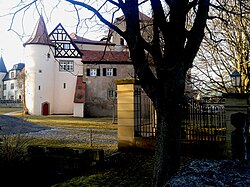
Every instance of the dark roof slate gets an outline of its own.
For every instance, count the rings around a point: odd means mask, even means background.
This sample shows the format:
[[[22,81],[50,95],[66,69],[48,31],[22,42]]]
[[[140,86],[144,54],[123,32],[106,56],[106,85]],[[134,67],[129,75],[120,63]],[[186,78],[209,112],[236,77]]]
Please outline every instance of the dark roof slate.
[[[79,36],[74,33],[71,33],[70,36],[72,40],[76,43],[86,44],[101,45],[114,45],[116,44],[112,43],[104,41],[100,41],[92,40],[85,38]]]
[[[0,72],[7,73],[7,70],[4,62],[2,56],[0,58]]]
[[[54,46],[54,44],[50,41],[47,30],[44,20],[42,16],[40,16],[40,17],[33,32],[31,36],[23,45],[25,46],[31,44],[38,44]]]

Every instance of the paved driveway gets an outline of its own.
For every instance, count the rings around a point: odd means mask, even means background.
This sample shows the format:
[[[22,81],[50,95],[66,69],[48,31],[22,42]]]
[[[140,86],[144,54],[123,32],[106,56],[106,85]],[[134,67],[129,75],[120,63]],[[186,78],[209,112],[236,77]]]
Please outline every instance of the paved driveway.
[[[33,123],[23,120],[13,116],[4,115],[0,115],[0,125],[1,131],[0,129],[0,134],[16,134],[21,133],[21,134],[25,133],[36,132],[44,130],[47,130],[51,128],[44,126],[43,126]]]
[[[51,139],[64,140],[78,142],[98,142],[110,144],[117,144],[117,130],[94,129],[84,128],[79,128],[57,127],[53,127],[53,128],[37,124],[23,120],[13,116],[4,115],[0,115],[0,128],[1,126],[0,134],[22,134],[26,136],[27,137],[46,138]]]

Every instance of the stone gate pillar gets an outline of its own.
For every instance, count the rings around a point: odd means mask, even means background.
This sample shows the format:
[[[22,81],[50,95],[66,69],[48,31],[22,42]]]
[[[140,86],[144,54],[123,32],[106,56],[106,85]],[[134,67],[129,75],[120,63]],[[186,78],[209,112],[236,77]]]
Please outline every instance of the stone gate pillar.
[[[130,79],[132,80],[119,80],[115,81],[115,82],[117,86],[117,108],[118,128],[118,148],[119,150],[123,149],[134,148],[136,145],[134,133],[135,131],[135,110],[137,103],[136,104],[135,94],[135,90],[140,87],[140,86],[137,81]]]
[[[236,113],[241,112],[245,114],[247,114],[248,108],[248,96],[247,94],[233,93],[231,94],[227,94],[223,95],[225,99],[225,108],[226,132],[226,140],[227,152],[227,156],[230,158],[232,158],[232,154],[231,139],[232,132],[236,129],[235,128],[231,123],[231,115]]]

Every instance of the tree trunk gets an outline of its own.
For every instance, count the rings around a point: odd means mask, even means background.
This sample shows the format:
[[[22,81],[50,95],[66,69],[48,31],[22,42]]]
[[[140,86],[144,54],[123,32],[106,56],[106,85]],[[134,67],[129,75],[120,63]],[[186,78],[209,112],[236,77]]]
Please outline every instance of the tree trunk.
[[[169,80],[164,81],[161,87],[160,94],[158,94],[157,99],[156,107],[157,113],[157,134],[156,139],[155,158],[154,173],[153,182],[153,186],[163,186],[166,181],[179,169],[180,165],[180,140],[181,118],[181,108],[180,104],[183,97],[185,84],[184,75],[180,70],[172,79],[168,78]]]

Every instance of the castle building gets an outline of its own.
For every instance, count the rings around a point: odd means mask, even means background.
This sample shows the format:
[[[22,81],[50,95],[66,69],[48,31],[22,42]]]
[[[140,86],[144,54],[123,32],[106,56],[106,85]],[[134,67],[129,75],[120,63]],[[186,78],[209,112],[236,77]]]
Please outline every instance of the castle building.
[[[69,35],[61,24],[58,24],[54,30],[49,35],[42,16],[41,16],[30,38],[24,43],[25,51],[25,96],[26,106],[30,114],[37,115],[60,114],[72,114],[79,117],[90,116],[112,116],[114,107],[113,97],[115,93],[115,87],[113,83],[115,79],[134,77],[134,72],[132,64],[129,58],[129,54],[127,50],[123,50],[114,43],[106,41],[95,41],[80,37],[73,33]]]

